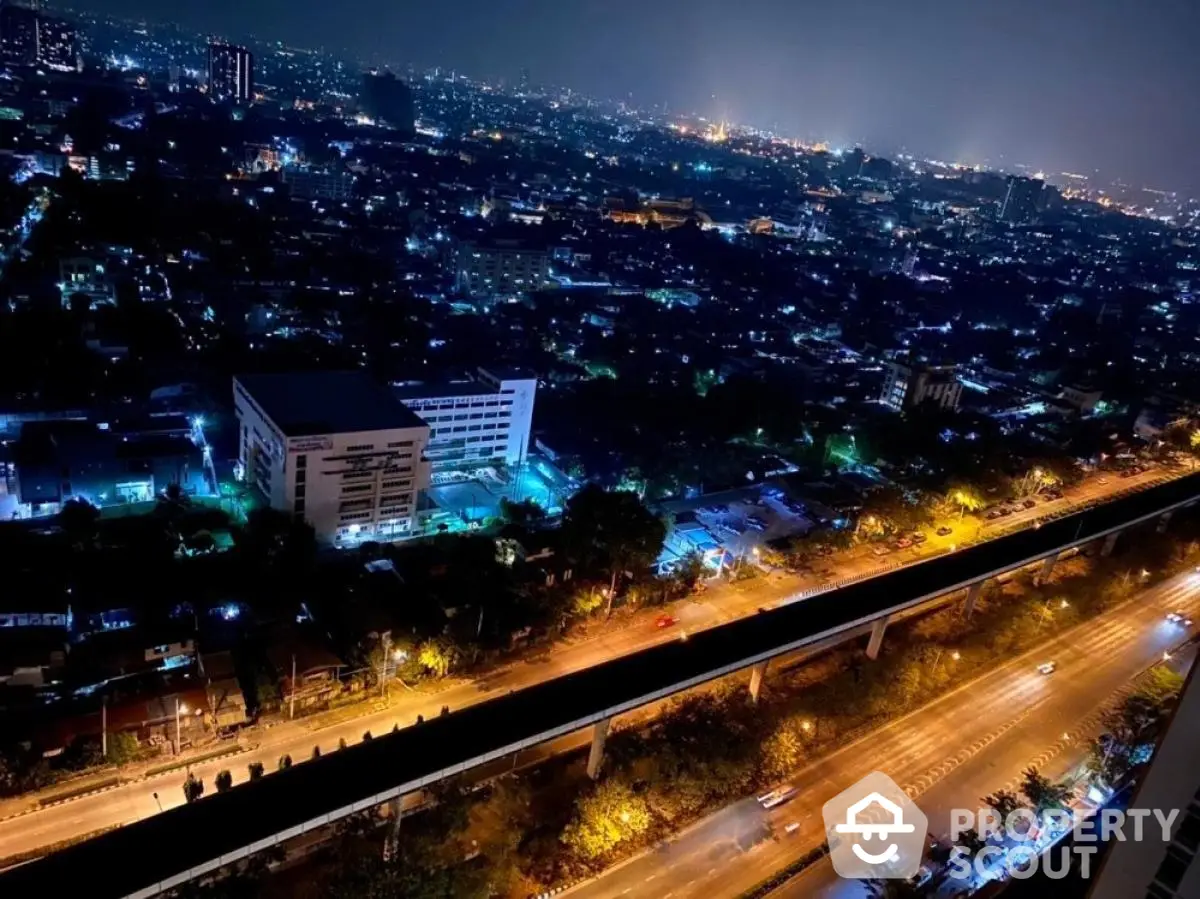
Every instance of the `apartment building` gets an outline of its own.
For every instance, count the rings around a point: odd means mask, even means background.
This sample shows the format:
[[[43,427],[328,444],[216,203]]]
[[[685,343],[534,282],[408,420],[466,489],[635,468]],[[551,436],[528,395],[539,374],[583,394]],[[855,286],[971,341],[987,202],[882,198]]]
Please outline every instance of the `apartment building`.
[[[531,247],[518,240],[495,239],[484,243],[464,243],[458,249],[456,256],[456,285],[461,293],[474,298],[534,291],[542,288],[549,279],[551,254],[543,247]]]

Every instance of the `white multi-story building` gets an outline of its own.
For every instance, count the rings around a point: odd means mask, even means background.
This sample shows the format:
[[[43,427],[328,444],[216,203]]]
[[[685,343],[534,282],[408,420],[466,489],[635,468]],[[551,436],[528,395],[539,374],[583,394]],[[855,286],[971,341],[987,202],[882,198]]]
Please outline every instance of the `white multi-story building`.
[[[320,541],[345,546],[368,540],[393,541],[411,536],[416,530],[418,496],[430,483],[430,464],[424,455],[431,429],[394,397],[389,389],[360,372],[302,373],[239,376],[234,379],[235,408],[240,427],[240,462],[244,480],[258,487],[272,507],[310,522]]]
[[[537,381],[531,374],[515,370],[480,368],[472,380],[435,384],[402,385],[394,388],[398,399],[430,427],[426,454],[434,474],[465,473],[488,466],[505,465],[511,469],[520,466],[527,457]]]
[[[880,402],[898,411],[909,409],[927,402],[933,402],[941,408],[951,411],[957,410],[963,389],[954,366],[918,366],[894,361],[888,363],[888,371],[880,397]]]

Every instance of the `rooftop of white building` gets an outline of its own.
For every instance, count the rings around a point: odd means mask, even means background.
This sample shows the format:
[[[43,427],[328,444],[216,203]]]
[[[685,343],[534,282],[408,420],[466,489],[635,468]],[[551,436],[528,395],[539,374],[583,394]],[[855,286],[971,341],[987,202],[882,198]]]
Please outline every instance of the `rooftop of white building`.
[[[297,437],[341,433],[351,433],[425,427],[425,423],[397,399],[389,388],[362,372],[343,371],[240,375],[235,378],[268,418],[288,437]]]

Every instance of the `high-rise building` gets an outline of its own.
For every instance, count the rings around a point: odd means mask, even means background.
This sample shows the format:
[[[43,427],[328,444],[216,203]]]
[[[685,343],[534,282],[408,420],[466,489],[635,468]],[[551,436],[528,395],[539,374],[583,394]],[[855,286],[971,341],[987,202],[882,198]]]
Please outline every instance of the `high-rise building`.
[[[210,96],[219,101],[250,102],[253,98],[254,81],[253,76],[254,58],[252,53],[244,47],[212,41],[208,48],[208,83]]]
[[[75,25],[65,20],[39,13],[37,20],[37,39],[36,64],[57,71],[77,71],[79,62],[78,41]]]
[[[39,20],[38,12],[31,6],[5,0],[0,7],[0,55],[5,63],[15,65],[34,65],[38,58]]]
[[[364,73],[359,103],[360,108],[365,114],[379,123],[387,125],[407,134],[415,133],[415,110],[412,93],[408,86],[391,72],[378,73],[375,69]]]
[[[1013,175],[1008,177],[1005,195],[1001,205],[999,217],[1002,221],[1018,224],[1031,222],[1035,219],[1039,210],[1044,183],[1042,180]]]
[[[1168,728],[1162,736],[1146,771],[1141,775],[1129,804],[1130,809],[1158,810],[1165,814],[1178,810],[1170,825],[1169,839],[1164,842],[1160,828],[1153,817],[1146,821],[1148,835],[1139,841],[1123,837],[1111,843],[1089,894],[1089,899],[1125,899],[1130,896],[1152,899],[1180,899],[1200,895],[1200,792],[1200,767],[1195,763],[1200,754],[1200,676],[1194,666],[1186,681]],[[1130,834],[1130,824],[1127,819],[1123,833]]]
[[[954,366],[924,366],[893,361],[888,363],[888,372],[880,397],[880,402],[898,411],[906,410],[931,401],[943,409],[955,411],[958,407],[962,391],[962,384],[959,380]]]

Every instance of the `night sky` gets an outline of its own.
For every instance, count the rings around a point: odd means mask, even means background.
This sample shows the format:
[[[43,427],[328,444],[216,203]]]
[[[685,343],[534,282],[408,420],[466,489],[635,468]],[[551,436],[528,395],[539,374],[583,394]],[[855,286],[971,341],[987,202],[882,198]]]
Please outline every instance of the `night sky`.
[[[1193,0],[588,0],[203,0],[172,8],[183,25],[236,37],[245,33],[350,52],[374,61],[460,69],[471,75],[514,79],[525,65],[533,82],[565,85],[594,95],[619,98],[769,127],[791,134],[888,153],[903,149],[948,160],[1077,172],[1200,194],[1200,169],[1194,149],[1200,136],[1200,2]],[[162,0],[89,0],[95,11],[162,18]]]

